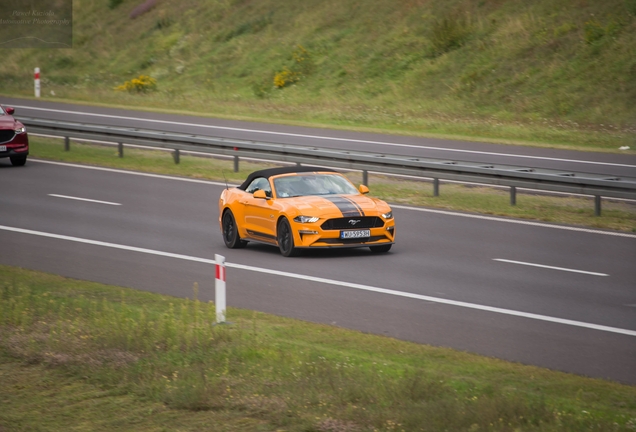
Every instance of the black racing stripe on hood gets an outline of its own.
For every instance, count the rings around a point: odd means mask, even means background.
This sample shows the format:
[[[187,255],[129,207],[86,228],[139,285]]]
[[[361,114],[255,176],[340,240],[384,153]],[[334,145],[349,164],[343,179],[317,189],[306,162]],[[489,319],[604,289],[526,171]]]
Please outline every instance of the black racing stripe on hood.
[[[359,207],[350,200],[340,196],[323,196],[323,198],[331,202],[338,207],[344,217],[352,217],[363,216],[363,214]]]
[[[345,197],[342,198],[346,199],[352,203],[358,210],[360,214],[360,216],[365,216],[364,212],[363,210],[355,200]]]

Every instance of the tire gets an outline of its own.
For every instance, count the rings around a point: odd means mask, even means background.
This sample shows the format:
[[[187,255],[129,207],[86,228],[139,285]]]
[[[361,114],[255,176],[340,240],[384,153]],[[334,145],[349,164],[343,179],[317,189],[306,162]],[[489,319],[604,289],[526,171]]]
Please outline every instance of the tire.
[[[235,219],[231,211],[227,210],[223,215],[222,220],[222,233],[224,242],[226,246],[231,249],[236,249],[245,247],[247,243],[241,239],[238,233],[238,227]]]
[[[27,156],[11,156],[10,159],[12,165],[15,166],[24,166],[27,160]]]
[[[371,246],[369,247],[372,253],[385,253],[389,252],[392,247],[392,244],[389,244],[385,245]]]
[[[294,242],[293,233],[289,222],[286,218],[282,218],[277,227],[277,240],[281,254],[286,257],[294,257],[300,255],[300,250],[294,247]]]

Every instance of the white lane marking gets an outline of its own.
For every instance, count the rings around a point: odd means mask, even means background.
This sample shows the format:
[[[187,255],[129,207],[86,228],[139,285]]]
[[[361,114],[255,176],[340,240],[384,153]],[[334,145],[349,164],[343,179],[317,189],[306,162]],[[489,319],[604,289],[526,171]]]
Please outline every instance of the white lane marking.
[[[401,297],[466,308],[507,315],[602,331],[632,336],[636,336],[636,331],[566,319],[519,311],[471,303],[428,296],[359,284],[269,269],[233,263],[226,262],[227,267],[273,275],[356,289]],[[51,238],[98,246],[143,253],[153,255],[209,264],[217,264],[215,260],[124,245],[81,238],[0,225],[0,230]]]
[[[509,219],[504,218],[439,210],[391,204],[391,208],[397,208],[406,210],[442,214],[452,216],[464,217],[485,220],[549,228],[598,234],[623,237],[632,238],[636,238],[636,235],[627,233],[598,230],[577,227],[565,226],[523,220]],[[228,186],[233,187],[237,185],[218,182],[154,174],[100,167],[80,165],[68,163],[42,160],[36,159],[28,159],[32,162],[94,170],[125,174],[180,181],[207,184],[219,186]]]
[[[538,264],[525,262],[511,260],[494,258],[493,261],[522,265],[542,268],[570,272],[578,273],[597,276],[609,276],[608,274],[579,270],[566,268],[551,266]]]
[[[620,232],[606,231],[579,227],[567,226],[522,220],[479,215],[463,213],[459,213],[448,211],[414,207],[391,204],[390,207],[400,209],[432,213],[454,216],[485,220],[509,223],[547,228],[560,229],[560,230],[573,231],[597,234],[630,238],[636,238],[635,234]]]
[[[636,165],[620,164],[583,160],[579,160],[548,157],[512,154],[448,148],[405,144],[378,141],[318,136],[314,135],[290,133],[253,129],[229,127],[192,123],[140,118],[123,116],[52,109],[36,107],[14,105],[15,108],[28,109],[61,113],[108,118],[131,120],[145,122],[198,127],[204,128],[275,135],[331,141],[351,142],[396,147],[414,148],[462,153],[477,154],[515,158],[519,158],[543,160],[576,163],[598,165],[621,167],[629,167],[636,168]]]
[[[117,206],[123,205],[119,203],[117,203],[104,201],[89,199],[77,197],[68,196],[56,194],[48,194],[48,196],[67,199],[96,203]]]

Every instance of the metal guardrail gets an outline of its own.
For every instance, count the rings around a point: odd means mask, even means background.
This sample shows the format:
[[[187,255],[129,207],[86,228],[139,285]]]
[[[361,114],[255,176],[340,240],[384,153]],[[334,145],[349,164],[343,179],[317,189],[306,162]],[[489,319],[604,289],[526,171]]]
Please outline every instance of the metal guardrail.
[[[439,195],[439,179],[471,183],[478,183],[510,187],[510,204],[516,204],[516,188],[523,188],[595,196],[595,214],[601,215],[601,197],[636,199],[636,178],[622,177],[520,166],[457,161],[365,152],[330,149],[308,146],[268,143],[134,128],[118,127],[21,117],[29,132],[64,137],[68,151],[70,138],[93,140],[117,143],[122,157],[124,144],[164,148],[174,150],[175,163],[179,162],[179,151],[189,151],[234,157],[235,170],[238,170],[238,161],[241,157],[302,164],[310,164],[363,171],[364,183],[368,183],[368,171],[433,178],[435,196]]]

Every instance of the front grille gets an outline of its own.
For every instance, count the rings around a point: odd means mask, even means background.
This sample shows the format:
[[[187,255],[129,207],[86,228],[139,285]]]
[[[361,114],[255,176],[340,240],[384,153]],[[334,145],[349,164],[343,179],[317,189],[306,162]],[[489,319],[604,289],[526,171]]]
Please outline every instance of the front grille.
[[[320,227],[324,230],[330,230],[353,229],[375,228],[384,226],[384,221],[379,217],[373,217],[365,216],[363,217],[350,217],[330,219],[324,222]]]
[[[4,129],[5,130],[0,130],[0,143],[3,143],[11,141],[14,138],[15,134],[14,130],[10,130]]]

